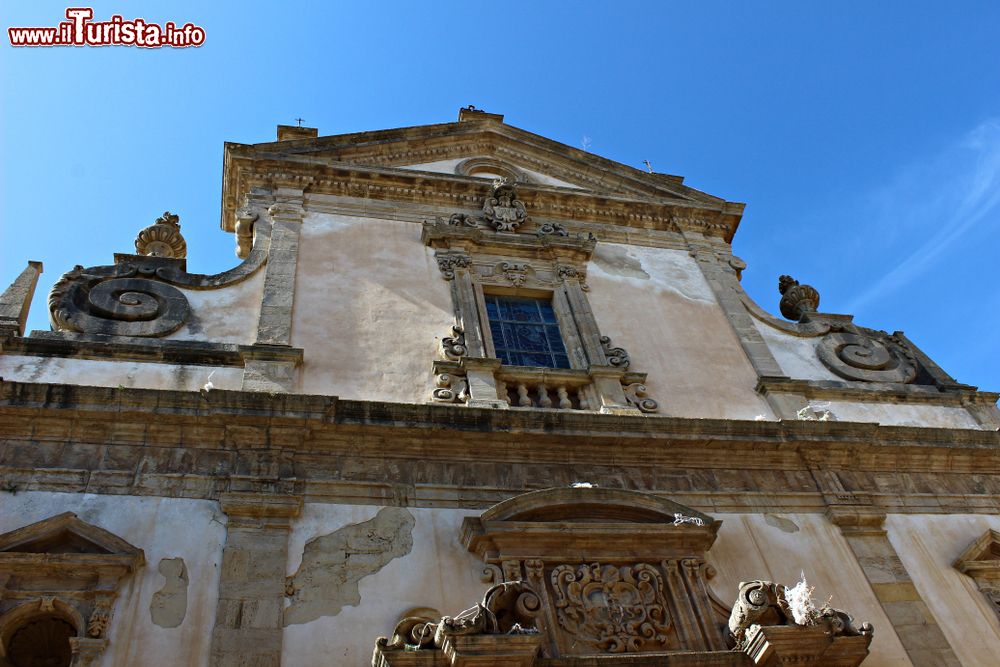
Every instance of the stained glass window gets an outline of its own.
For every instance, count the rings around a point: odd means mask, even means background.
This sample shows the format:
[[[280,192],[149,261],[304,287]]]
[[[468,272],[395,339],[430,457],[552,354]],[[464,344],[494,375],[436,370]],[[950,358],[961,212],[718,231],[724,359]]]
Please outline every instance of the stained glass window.
[[[495,350],[498,357],[504,365],[528,366],[557,368],[570,368],[569,361],[551,302],[544,299],[486,295],[486,306]]]

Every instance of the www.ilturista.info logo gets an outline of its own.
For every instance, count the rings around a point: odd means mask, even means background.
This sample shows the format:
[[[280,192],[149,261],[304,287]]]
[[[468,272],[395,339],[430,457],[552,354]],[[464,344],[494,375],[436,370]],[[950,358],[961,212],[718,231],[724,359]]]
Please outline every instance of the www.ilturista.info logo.
[[[147,48],[169,47],[180,48],[201,46],[205,40],[205,30],[189,22],[178,28],[174,22],[166,22],[163,26],[147,22],[141,18],[126,20],[120,15],[114,15],[107,21],[93,22],[93,8],[66,8],[65,17],[70,20],[60,22],[56,27],[8,27],[8,36],[12,46],[135,46]]]

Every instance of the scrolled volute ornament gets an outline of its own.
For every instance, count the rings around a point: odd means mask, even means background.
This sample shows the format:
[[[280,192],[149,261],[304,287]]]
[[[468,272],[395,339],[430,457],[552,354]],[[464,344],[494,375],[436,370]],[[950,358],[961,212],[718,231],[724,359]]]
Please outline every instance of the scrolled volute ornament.
[[[819,305],[820,299],[819,292],[810,285],[801,285],[798,281],[787,275],[779,276],[778,289],[782,296],[779,305],[782,315],[790,320],[798,321],[807,313],[816,312]]]
[[[179,217],[167,211],[156,220],[154,224],[141,230],[138,234],[134,242],[137,255],[179,259],[185,259],[187,249],[186,242],[180,232]]]
[[[449,637],[465,635],[491,635],[536,634],[535,619],[541,608],[540,597],[522,580],[497,584],[488,590],[480,603],[453,616],[444,616],[439,619],[424,617],[408,617],[399,622],[390,637],[381,637],[376,640],[376,647],[383,652],[442,649]]]
[[[188,319],[190,311],[188,300],[179,288],[194,290],[213,290],[227,287],[243,281],[251,276],[265,263],[270,243],[271,224],[258,223],[253,247],[248,257],[240,265],[221,273],[209,275],[187,273],[184,259],[149,255],[117,255],[115,265],[85,268],[78,265],[58,279],[49,294],[48,303],[53,330],[59,331],[120,336],[159,337],[168,335],[179,329]]]
[[[659,405],[657,401],[648,396],[646,385],[639,383],[631,383],[623,386],[623,389],[627,402],[644,413],[654,413],[658,411]]]
[[[448,359],[454,361],[458,361],[467,354],[468,350],[465,341],[464,329],[457,324],[452,327],[452,336],[442,338],[441,343],[441,350],[443,355]]]
[[[630,358],[628,353],[623,347],[613,347],[609,336],[602,336],[599,338],[607,362],[612,366],[624,369],[628,368],[630,364]]]
[[[911,383],[916,379],[918,370],[917,364],[908,350],[894,341],[890,337],[861,331],[828,332],[819,342],[817,348],[817,355],[824,365],[837,375],[848,380],[891,383]]]
[[[188,301],[181,292],[173,286],[149,279],[149,272],[144,272],[135,264],[124,263],[114,266],[96,267],[85,269],[79,265],[62,276],[53,286],[48,299],[50,319],[55,330],[112,335],[162,337],[177,330],[187,318],[189,310]]]

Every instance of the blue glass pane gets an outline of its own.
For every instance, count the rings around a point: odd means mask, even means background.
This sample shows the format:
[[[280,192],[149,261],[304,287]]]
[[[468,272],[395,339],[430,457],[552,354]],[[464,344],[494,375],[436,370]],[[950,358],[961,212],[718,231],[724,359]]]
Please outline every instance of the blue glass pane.
[[[510,300],[509,305],[511,314],[510,319],[522,322],[538,322],[540,319],[537,304],[534,300]]]
[[[545,323],[556,324],[557,322],[551,303],[547,302],[538,302],[540,310],[541,310],[542,318]]]
[[[546,336],[549,342],[551,351],[557,353],[565,353],[565,349],[559,330],[557,326],[546,326]]]
[[[489,320],[493,321],[499,319],[499,309],[497,304],[494,298],[487,297],[486,304],[487,313]]]
[[[522,365],[527,366],[548,367],[552,367],[552,359],[548,354],[528,353],[521,354]]]
[[[548,352],[544,331],[541,326],[523,325],[515,325],[513,329],[514,331],[514,341],[516,349],[524,351],[529,351]]]
[[[508,365],[513,365],[517,366],[521,365],[521,355],[515,352],[506,351],[501,354],[500,358],[503,364]]]
[[[564,355],[554,355],[555,365],[556,368],[570,368],[568,357]]]

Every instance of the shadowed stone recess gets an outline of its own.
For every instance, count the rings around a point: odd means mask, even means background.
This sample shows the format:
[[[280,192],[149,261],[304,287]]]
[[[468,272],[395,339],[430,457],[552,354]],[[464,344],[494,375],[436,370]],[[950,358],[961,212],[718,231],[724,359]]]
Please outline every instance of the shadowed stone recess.
[[[294,576],[288,578],[285,591],[291,602],[284,612],[284,626],[306,623],[324,616],[337,615],[344,606],[357,606],[361,601],[358,585],[361,579],[377,572],[394,559],[409,554],[413,545],[412,531],[415,521],[413,515],[404,508],[388,507],[380,510],[374,518],[366,522],[345,526],[332,533],[314,538],[306,543],[301,564]]]

